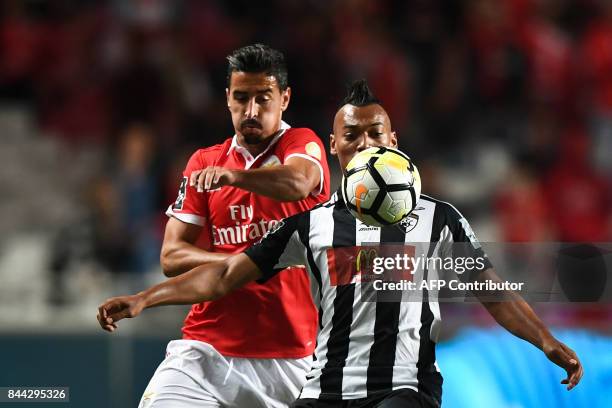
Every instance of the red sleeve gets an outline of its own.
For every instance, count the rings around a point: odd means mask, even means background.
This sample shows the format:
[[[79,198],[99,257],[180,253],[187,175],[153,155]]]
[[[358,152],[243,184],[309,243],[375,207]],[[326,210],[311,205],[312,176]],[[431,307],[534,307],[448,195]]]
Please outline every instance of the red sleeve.
[[[328,183],[329,177],[329,171],[327,162],[327,158],[324,147],[320,139],[312,130],[305,128],[292,128],[279,140],[277,151],[280,159],[283,164],[291,157],[300,157],[315,163],[319,167],[320,173],[320,186],[311,193],[315,196],[321,194],[325,190],[324,186]]]
[[[189,186],[189,177],[193,171],[202,169],[206,167],[206,161],[202,150],[198,150],[191,156],[183,173],[176,201],[166,210],[166,215],[174,217],[184,222],[197,225],[204,226],[208,217],[207,192],[197,192],[196,188]]]

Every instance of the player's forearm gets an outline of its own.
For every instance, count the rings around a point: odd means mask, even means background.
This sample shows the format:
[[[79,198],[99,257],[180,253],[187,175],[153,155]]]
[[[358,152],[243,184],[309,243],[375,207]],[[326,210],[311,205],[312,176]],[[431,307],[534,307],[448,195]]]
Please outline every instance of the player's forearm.
[[[318,183],[318,180],[310,178],[305,174],[287,165],[281,165],[270,168],[235,171],[236,180],[233,186],[246,190],[280,201],[298,201],[307,197],[314,189]]]
[[[199,266],[179,276],[169,279],[138,294],[141,298],[144,304],[144,308],[148,308],[163,305],[195,304],[216,299],[224,295],[224,286],[221,278],[227,269],[227,262],[216,262]]]
[[[201,265],[215,262],[219,262],[224,260],[231,256],[230,254],[212,252],[204,250],[186,242],[166,243],[162,248],[160,256],[160,261],[164,274],[169,277],[174,277],[189,271]]]
[[[503,293],[507,300],[498,302],[482,302],[483,305],[498,323],[513,334],[531,343],[540,349],[543,349],[545,342],[552,340],[552,335],[548,329],[535,313],[531,307],[517,294],[513,292]]]
[[[483,305],[495,320],[503,327],[518,337],[523,339],[542,349],[544,344],[552,338],[550,332],[526,301],[516,292],[504,290],[494,292],[486,291],[475,292],[475,294]],[[476,280],[482,282],[486,280],[490,280],[498,283],[502,281],[493,268],[488,268],[477,276]],[[490,300],[492,295],[495,301]]]

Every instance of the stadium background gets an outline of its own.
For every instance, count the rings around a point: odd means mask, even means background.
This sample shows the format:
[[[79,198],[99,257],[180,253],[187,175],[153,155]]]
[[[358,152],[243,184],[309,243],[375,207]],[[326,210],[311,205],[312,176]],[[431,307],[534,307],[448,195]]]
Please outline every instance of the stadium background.
[[[95,319],[96,306],[108,296],[137,290],[161,279],[158,258],[167,205],[174,200],[180,172],[193,148],[218,143],[233,133],[224,95],[227,53],[247,43],[264,42],[285,52],[288,58],[293,98],[285,119],[294,126],[310,126],[326,144],[335,110],[349,80],[366,77],[389,112],[403,149],[417,161],[427,193],[455,202],[472,223],[482,241],[612,241],[612,2],[601,0],[344,1],[330,0],[251,2],[144,0],[125,1],[61,0],[4,0],[0,7],[0,232],[0,386],[71,386],[71,407],[133,407],[163,354],[166,340],[177,337],[185,308],[175,307],[148,311],[138,320],[126,322],[112,337],[98,328]],[[612,309],[609,304],[536,304],[536,310],[583,359],[586,373],[582,383],[569,394],[557,383],[563,376],[540,352],[500,331],[479,305],[444,305],[444,329],[438,359],[446,379],[444,401],[447,407],[612,406]],[[330,159],[334,186],[338,181],[337,160]]]

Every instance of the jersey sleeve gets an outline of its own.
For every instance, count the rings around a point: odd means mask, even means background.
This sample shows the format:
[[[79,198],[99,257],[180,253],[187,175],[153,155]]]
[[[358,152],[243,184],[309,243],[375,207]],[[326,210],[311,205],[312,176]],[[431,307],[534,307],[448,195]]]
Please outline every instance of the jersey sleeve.
[[[449,256],[453,258],[455,266],[453,272],[457,274],[460,279],[464,281],[468,281],[476,278],[478,274],[493,266],[467,220],[459,211],[449,204],[444,204],[447,206],[446,211],[446,226],[442,233],[441,240],[444,256]]]
[[[280,153],[280,158],[282,163],[286,163],[287,160],[293,157],[299,157],[310,161],[314,163],[318,166],[320,174],[320,182],[317,188],[310,193],[315,197],[323,193],[325,184],[329,177],[329,173],[325,149],[320,139],[312,130],[305,128],[293,128],[283,136],[279,142],[279,147],[277,151]]]
[[[183,173],[177,197],[174,203],[168,207],[165,215],[176,218],[186,223],[204,226],[208,217],[207,192],[197,192],[196,188],[189,185],[189,178],[192,172],[196,170],[200,170],[206,167],[206,162],[200,149],[191,156]]]
[[[259,268],[262,273],[262,277],[257,282],[262,283],[273,277],[279,272],[284,269],[291,266],[302,265],[306,263],[306,249],[300,238],[300,220],[303,215],[309,213],[302,213],[282,220],[266,233],[260,241],[246,250],[245,253]]]

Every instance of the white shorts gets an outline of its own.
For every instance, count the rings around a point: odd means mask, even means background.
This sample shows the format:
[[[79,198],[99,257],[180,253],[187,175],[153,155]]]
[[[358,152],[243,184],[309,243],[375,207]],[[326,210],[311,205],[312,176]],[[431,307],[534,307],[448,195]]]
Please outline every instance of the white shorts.
[[[311,357],[296,359],[253,359],[222,356],[211,344],[193,340],[174,340],[168,344],[166,358],[159,366],[149,383],[140,401],[139,408],[186,408],[205,407],[276,408],[287,407],[297,398],[304,383],[312,361]]]

